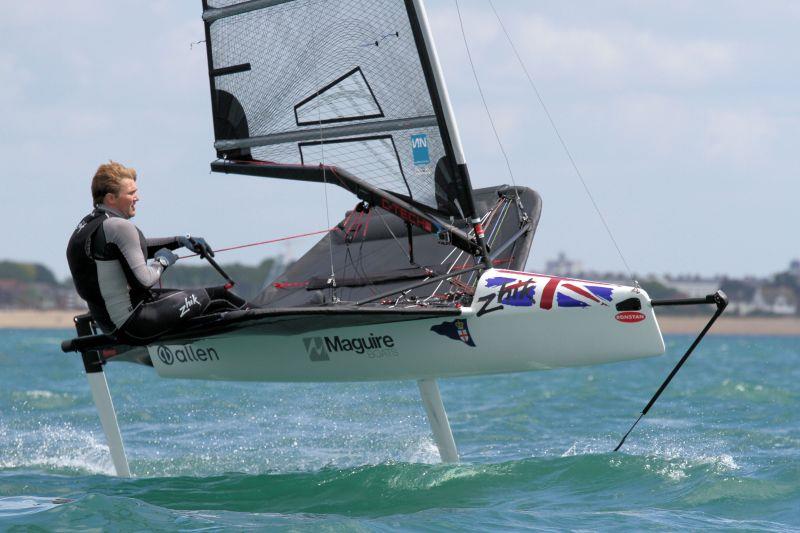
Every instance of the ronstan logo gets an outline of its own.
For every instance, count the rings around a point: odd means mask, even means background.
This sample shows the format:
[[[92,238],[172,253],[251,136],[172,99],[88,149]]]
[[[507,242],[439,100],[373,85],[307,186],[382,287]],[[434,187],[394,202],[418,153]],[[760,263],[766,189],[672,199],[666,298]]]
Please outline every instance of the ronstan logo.
[[[625,311],[618,313],[615,317],[615,319],[620,322],[627,323],[635,323],[640,322],[646,319],[646,315],[640,312],[636,311]]]

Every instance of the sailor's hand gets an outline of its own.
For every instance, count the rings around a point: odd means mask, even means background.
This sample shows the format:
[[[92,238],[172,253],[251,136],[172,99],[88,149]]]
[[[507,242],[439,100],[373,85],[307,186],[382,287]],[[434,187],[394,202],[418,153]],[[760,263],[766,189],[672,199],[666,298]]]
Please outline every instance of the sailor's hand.
[[[208,243],[202,237],[193,237],[189,235],[178,237],[180,245],[203,257],[209,256],[214,258],[214,252]]]
[[[165,269],[173,264],[178,260],[178,256],[168,249],[163,247],[154,254],[154,259]]]

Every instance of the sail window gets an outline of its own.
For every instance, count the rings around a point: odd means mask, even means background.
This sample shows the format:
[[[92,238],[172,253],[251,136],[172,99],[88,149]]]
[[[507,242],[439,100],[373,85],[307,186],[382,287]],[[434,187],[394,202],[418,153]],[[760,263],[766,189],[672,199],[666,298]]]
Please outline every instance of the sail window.
[[[297,104],[294,109],[297,126],[322,124],[384,117],[383,112],[375,96],[360,67],[357,67],[317,91],[311,96]]]
[[[403,174],[402,167],[392,135],[364,137],[311,142],[299,143],[301,163],[305,165],[329,164],[333,163],[344,168],[359,168],[359,177],[380,188],[389,191],[413,197],[411,190]]]

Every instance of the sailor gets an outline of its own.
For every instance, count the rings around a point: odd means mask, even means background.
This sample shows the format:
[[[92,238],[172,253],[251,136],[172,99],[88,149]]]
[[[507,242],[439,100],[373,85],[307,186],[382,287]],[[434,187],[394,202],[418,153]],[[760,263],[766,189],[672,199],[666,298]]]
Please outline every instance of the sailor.
[[[171,251],[183,247],[202,255],[207,254],[213,256],[213,251],[203,238],[195,237],[146,238],[130,220],[136,213],[136,204],[139,200],[135,170],[113,161],[99,166],[90,185],[95,209],[82,219],[70,238],[67,249],[67,258],[74,283],[78,293],[87,303],[92,317],[105,333],[114,334],[120,341],[135,344],[145,344],[166,333],[180,329],[189,319],[216,312],[246,308],[247,302],[223,287],[182,290],[154,288],[159,282],[164,271],[179,258]],[[148,265],[147,259],[155,259]]]

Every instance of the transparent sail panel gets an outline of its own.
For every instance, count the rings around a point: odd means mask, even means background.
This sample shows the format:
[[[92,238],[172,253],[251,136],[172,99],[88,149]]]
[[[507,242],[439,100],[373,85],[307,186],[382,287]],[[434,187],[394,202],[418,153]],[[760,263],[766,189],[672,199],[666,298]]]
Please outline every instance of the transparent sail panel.
[[[217,150],[223,155],[239,153],[234,149],[246,147],[252,158],[282,164],[333,164],[376,186],[411,197],[419,203],[442,209],[436,202],[435,170],[445,153],[443,127],[437,120],[405,0],[314,0],[233,2],[213,0],[208,5],[224,8],[216,14],[212,8],[206,14],[209,25]]]
[[[356,120],[383,117],[381,109],[360,69],[356,68],[343,77],[333,82],[328,86],[299,104],[295,108],[297,122],[298,126],[323,124],[337,122],[346,122]]]
[[[386,190],[406,195],[411,194],[408,186],[400,189],[396,180],[386,180],[387,176],[402,175],[402,171],[393,140],[392,136],[344,139],[337,142],[320,142],[304,143],[300,145],[302,162],[306,165],[322,163],[326,160],[333,159],[339,161],[342,168],[359,168],[359,177]]]
[[[339,167],[384,190],[410,197],[425,205],[436,206],[434,183],[429,179],[433,162],[444,156],[444,149],[439,138],[431,134],[433,129],[420,129],[398,132],[385,132],[363,137],[347,137],[331,139],[278,144],[251,148],[252,156],[258,160],[278,163],[299,164],[315,166],[321,164]],[[429,140],[426,160],[432,162],[415,164],[414,139],[425,138]]]

